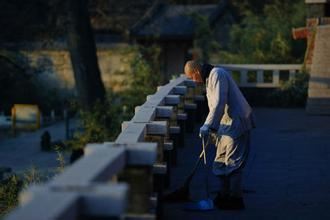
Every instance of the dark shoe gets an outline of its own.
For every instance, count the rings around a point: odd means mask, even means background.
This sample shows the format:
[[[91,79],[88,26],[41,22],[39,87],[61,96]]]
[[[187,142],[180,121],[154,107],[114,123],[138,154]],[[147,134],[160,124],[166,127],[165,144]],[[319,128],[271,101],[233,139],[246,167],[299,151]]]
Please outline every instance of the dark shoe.
[[[228,203],[229,196],[227,195],[223,195],[225,194],[218,193],[214,200],[212,201],[214,201],[214,205],[219,209],[226,209],[226,207]]]
[[[245,207],[244,202],[242,197],[232,197],[232,196],[228,198],[227,203],[225,207],[226,210],[241,210],[245,209]]]

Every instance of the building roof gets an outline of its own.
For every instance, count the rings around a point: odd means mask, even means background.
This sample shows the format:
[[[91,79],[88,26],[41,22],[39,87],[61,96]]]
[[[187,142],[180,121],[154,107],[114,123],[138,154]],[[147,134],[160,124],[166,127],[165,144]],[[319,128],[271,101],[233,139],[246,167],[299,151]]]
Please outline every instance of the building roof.
[[[226,5],[226,1],[222,1],[224,4],[196,5],[170,5],[162,3],[158,4],[151,8],[141,20],[136,23],[131,30],[131,36],[132,36],[138,39],[151,37],[159,39],[191,39],[194,33],[194,20],[191,14],[197,13],[208,18],[211,24],[218,19]]]
[[[93,29],[98,33],[111,34],[128,34],[126,33],[136,22],[136,21],[144,15],[146,10],[153,6],[153,1],[139,0],[129,1],[131,0],[115,0],[111,1],[107,0],[94,0],[90,2],[89,8],[90,14],[90,18]]]

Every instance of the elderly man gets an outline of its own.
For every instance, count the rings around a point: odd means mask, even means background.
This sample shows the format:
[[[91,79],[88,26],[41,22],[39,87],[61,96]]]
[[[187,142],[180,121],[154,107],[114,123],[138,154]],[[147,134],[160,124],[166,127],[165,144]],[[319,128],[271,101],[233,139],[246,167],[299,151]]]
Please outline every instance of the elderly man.
[[[202,65],[195,61],[188,61],[185,65],[184,69],[186,76],[198,83],[206,83],[206,92],[209,109],[209,112],[203,125],[200,129],[200,137],[208,137],[210,132],[216,133],[216,145],[217,149],[213,165],[213,172],[220,180],[222,187],[214,200],[214,204],[220,209],[232,209],[236,210],[245,208],[242,195],[242,169],[246,163],[249,151],[250,137],[250,131],[254,126],[252,110],[250,106],[240,91],[237,85],[228,72],[221,68],[206,64]]]

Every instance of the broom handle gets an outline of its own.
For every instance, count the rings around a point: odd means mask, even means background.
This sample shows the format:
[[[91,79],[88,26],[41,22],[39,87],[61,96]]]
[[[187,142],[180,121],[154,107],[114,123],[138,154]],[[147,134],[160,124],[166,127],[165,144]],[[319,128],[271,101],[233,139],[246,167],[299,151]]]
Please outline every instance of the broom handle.
[[[204,137],[202,137],[202,148],[204,163],[205,166],[206,164],[206,158],[205,145]]]
[[[203,155],[204,159],[203,157],[205,166],[206,164],[206,154],[205,150],[208,145],[209,141],[209,135],[207,138],[206,144],[205,141],[204,137],[202,137],[202,151],[199,156],[200,159]]]
[[[195,165],[192,171],[191,172],[191,173],[187,178],[185,181],[185,184],[183,185],[189,185],[190,182],[195,173],[198,166],[200,162],[203,158],[204,155],[204,162],[206,165],[206,161],[205,148],[208,144],[209,143],[209,139],[207,139],[207,142],[205,146],[204,143],[204,139],[202,139],[203,141],[204,150],[202,150],[199,156],[198,160]]]

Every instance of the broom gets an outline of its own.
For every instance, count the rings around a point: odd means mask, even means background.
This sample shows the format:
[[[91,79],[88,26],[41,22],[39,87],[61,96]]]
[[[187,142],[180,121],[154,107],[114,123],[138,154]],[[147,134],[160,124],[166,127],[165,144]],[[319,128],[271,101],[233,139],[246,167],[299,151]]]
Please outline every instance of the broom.
[[[185,202],[190,201],[190,192],[189,187],[192,179],[195,174],[198,167],[203,158],[204,162],[205,165],[206,163],[206,159],[205,148],[208,144],[208,140],[206,144],[205,145],[204,138],[202,138],[203,148],[193,168],[190,173],[186,178],[182,186],[179,188],[168,194],[164,196],[163,196],[162,200],[166,202],[172,202],[170,203],[179,202]]]

